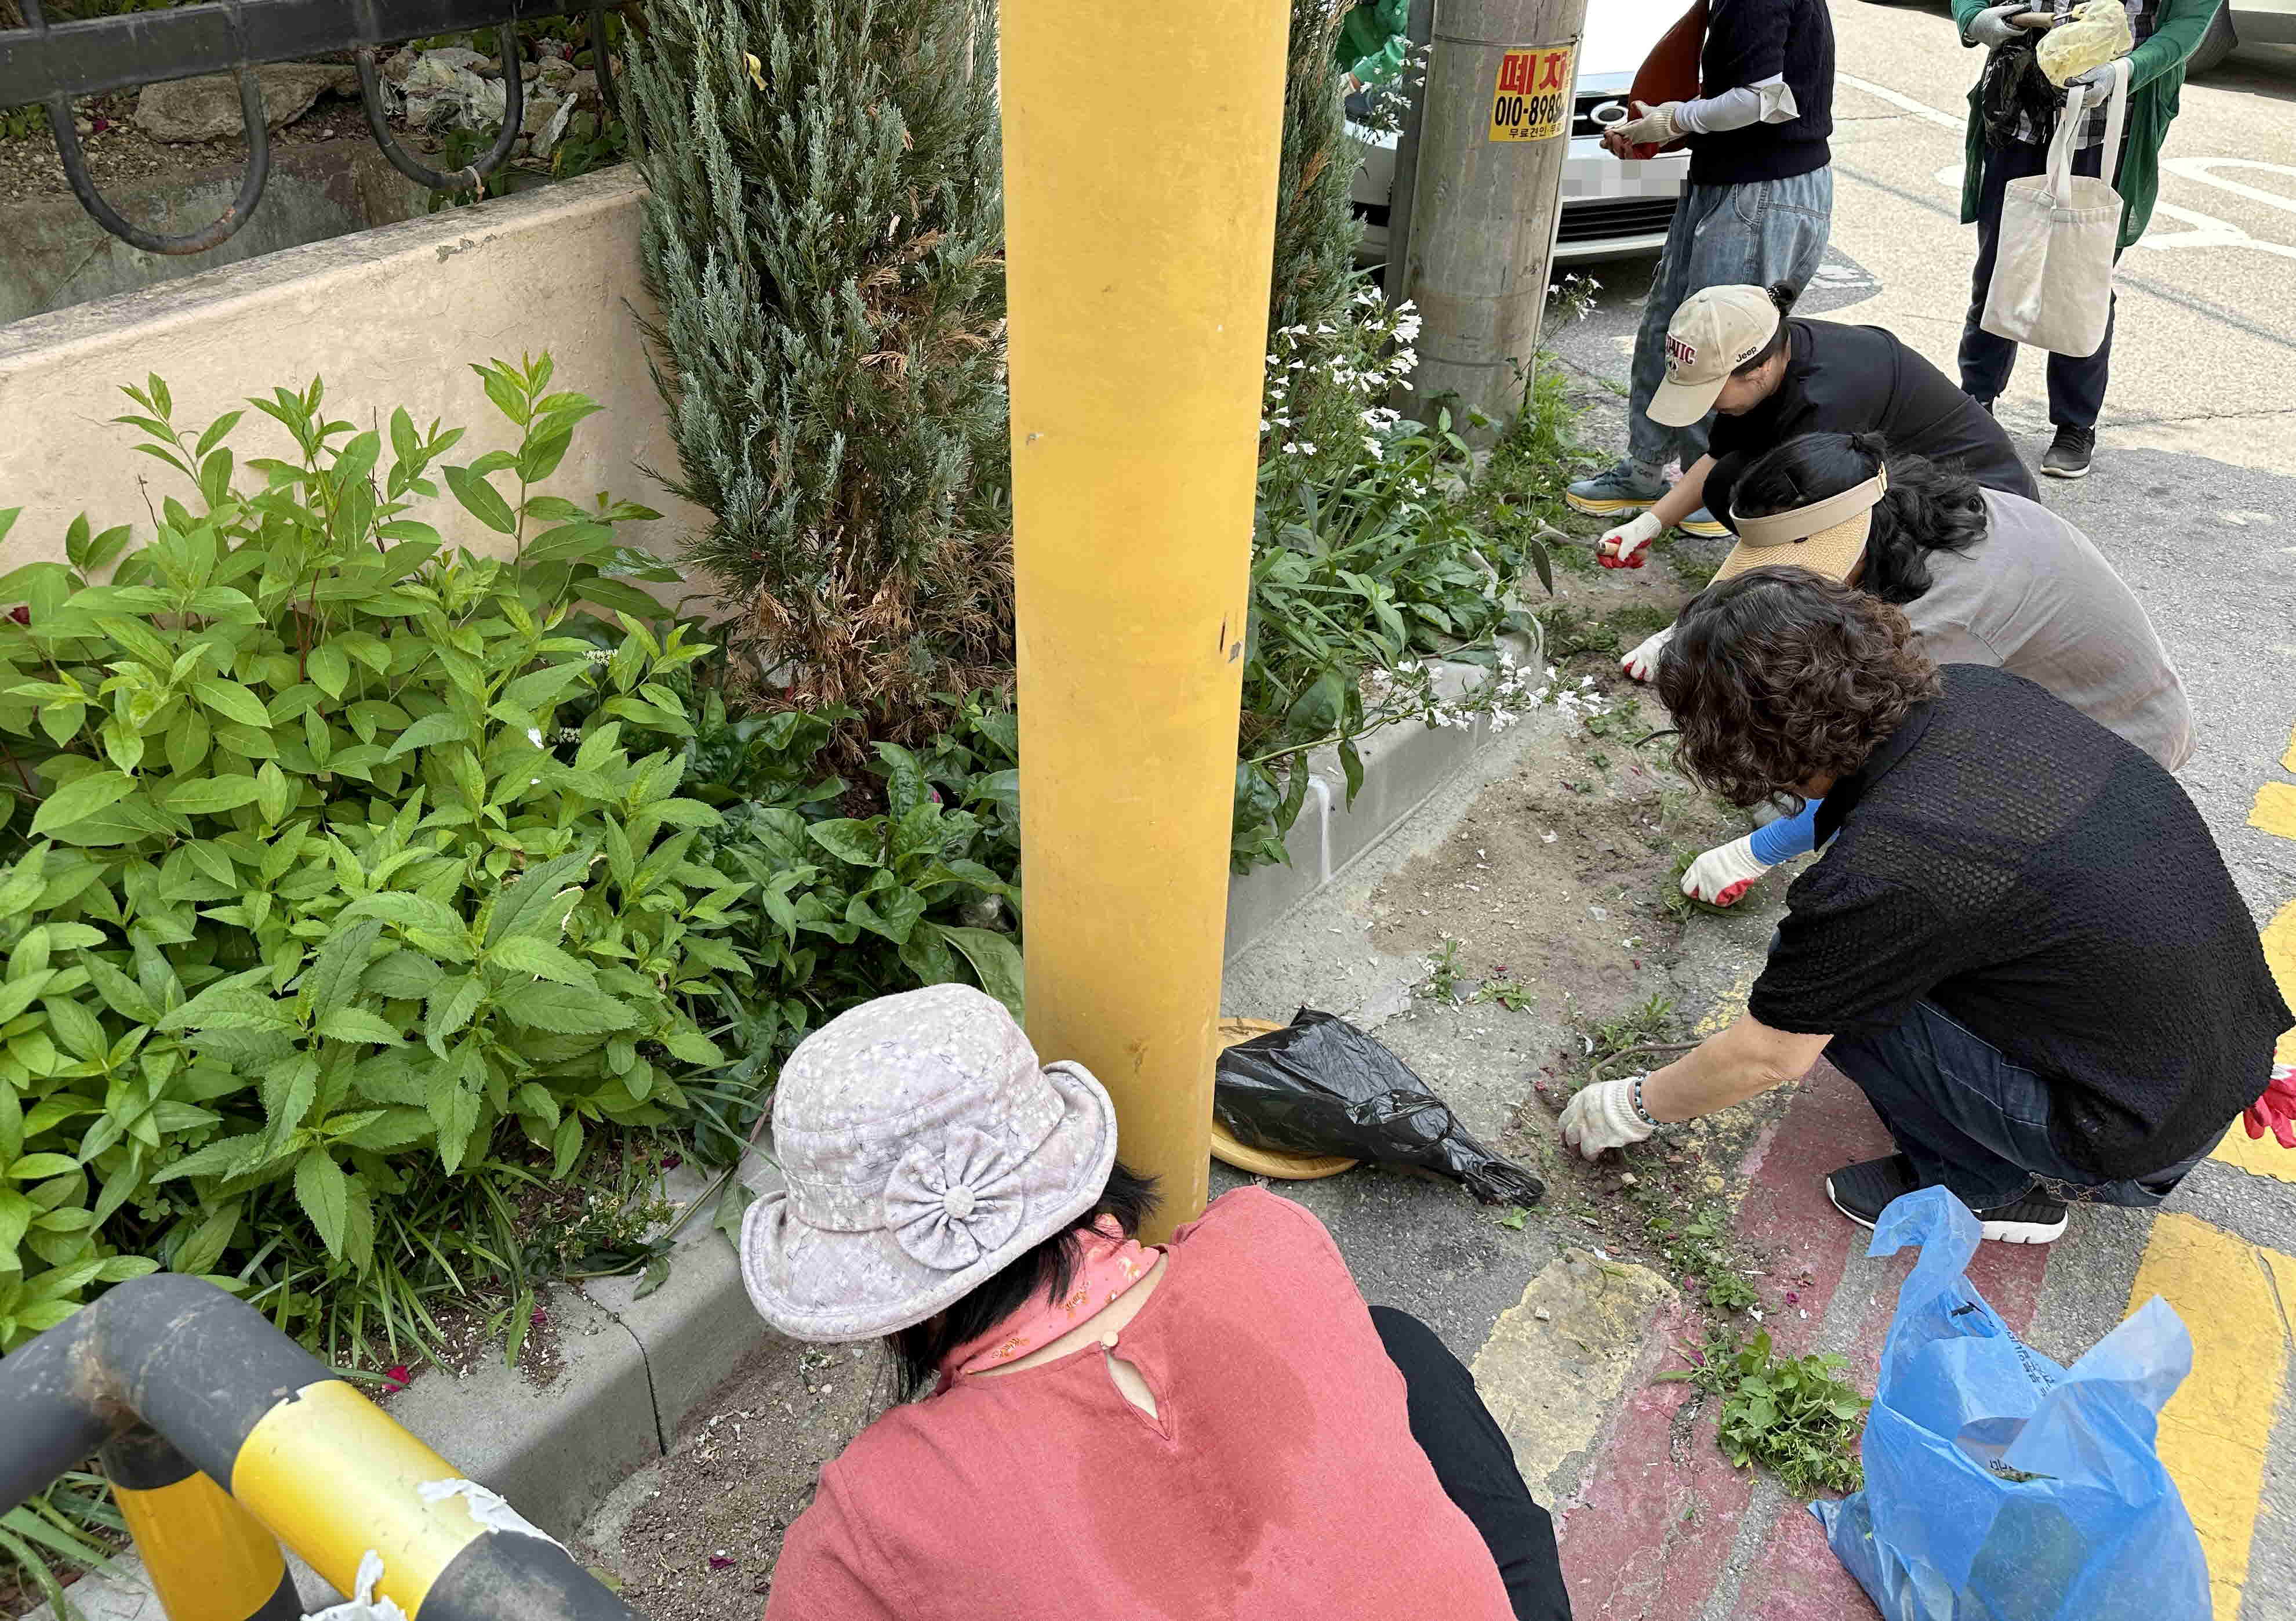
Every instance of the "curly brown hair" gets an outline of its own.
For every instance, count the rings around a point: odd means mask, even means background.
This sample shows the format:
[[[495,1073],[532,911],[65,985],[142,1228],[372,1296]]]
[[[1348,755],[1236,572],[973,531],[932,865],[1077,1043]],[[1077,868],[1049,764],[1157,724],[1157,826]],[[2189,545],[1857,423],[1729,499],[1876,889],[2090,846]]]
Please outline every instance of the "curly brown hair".
[[[1752,569],[1709,588],[1682,613],[1659,667],[1657,687],[1681,732],[1676,756],[1682,769],[1734,804],[1747,807],[1780,792],[1799,799],[1798,786],[1815,777],[1848,777],[1921,704],[1940,691],[1940,676],[1900,610],[1853,588],[1797,566]]]

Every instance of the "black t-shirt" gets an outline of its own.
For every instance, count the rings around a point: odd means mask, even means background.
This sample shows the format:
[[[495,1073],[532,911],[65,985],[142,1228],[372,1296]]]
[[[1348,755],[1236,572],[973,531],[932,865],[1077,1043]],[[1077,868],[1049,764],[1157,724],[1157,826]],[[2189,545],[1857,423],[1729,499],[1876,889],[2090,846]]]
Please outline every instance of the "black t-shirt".
[[[1789,362],[1777,391],[1745,415],[1712,417],[1708,448],[1717,465],[1709,473],[1704,493],[1707,508],[1727,523],[1737,481],[1748,464],[1791,438],[1811,432],[1872,432],[1882,435],[1892,451],[1914,453],[1961,471],[1984,487],[2038,500],[2036,482],[2001,424],[1927,360],[1883,328],[1797,318],[1790,320]]]
[[[1816,831],[1833,845],[1792,886],[1776,944],[1748,1000],[1751,1016],[1770,1027],[1803,1033],[1870,1034],[1895,1026],[1923,999],[2050,1084],[2054,1145],[2101,1181],[2149,1176],[2207,1148],[2265,1088],[2276,1039],[2292,1022],[2264,958],[2257,930],[2200,816],[2175,779],[2147,755],[2031,682],[1987,666],[1947,665],[1942,696],[1921,707],[1822,803]]]
[[[1702,95],[1708,97],[1782,76],[1795,100],[1797,117],[1784,122],[1690,136],[1692,184],[1718,185],[1792,177],[1823,168],[1830,161],[1831,109],[1834,78],[1834,41],[1825,0],[1710,0],[1701,59]],[[1596,4],[1620,4],[1621,0],[1595,0]]]

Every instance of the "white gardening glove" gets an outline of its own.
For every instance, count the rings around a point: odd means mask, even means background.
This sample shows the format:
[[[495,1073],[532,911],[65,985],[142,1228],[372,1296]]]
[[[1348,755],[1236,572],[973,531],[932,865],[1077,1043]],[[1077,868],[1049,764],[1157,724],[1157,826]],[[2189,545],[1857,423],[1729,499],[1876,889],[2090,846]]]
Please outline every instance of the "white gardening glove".
[[[1654,1134],[1656,1127],[1640,1117],[1633,1106],[1633,1088],[1640,1076],[1593,1082],[1578,1092],[1564,1107],[1559,1126],[1565,1145],[1591,1162],[1608,1149],[1645,1140]]]
[[[2100,65],[2070,78],[2062,87],[2069,90],[2079,86],[2090,94],[2090,104],[2099,104],[2113,92],[2120,71],[2118,61]]]
[[[1664,526],[1652,511],[1645,511],[1628,522],[1603,534],[1596,546],[1598,560],[1603,567],[1640,569],[1648,560],[1643,550],[1663,531]]]
[[[2015,3],[1992,6],[1972,17],[1964,36],[1970,44],[1992,51],[2030,33],[2009,20],[2019,13],[2035,8],[2030,0],[2015,0]]]
[[[1631,103],[1643,110],[1627,121],[1614,126],[1608,133],[1623,144],[1632,146],[1646,144],[1662,146],[1689,133],[1679,116],[1683,103],[1675,101],[1653,106]]]
[[[1623,672],[1634,680],[1647,684],[1654,681],[1660,657],[1672,638],[1676,627],[1669,625],[1646,638],[1623,657],[1621,666]]]
[[[1682,877],[1679,887],[1684,894],[1711,905],[1726,907],[1733,904],[1770,868],[1752,854],[1751,834],[1709,851],[1693,860]]]

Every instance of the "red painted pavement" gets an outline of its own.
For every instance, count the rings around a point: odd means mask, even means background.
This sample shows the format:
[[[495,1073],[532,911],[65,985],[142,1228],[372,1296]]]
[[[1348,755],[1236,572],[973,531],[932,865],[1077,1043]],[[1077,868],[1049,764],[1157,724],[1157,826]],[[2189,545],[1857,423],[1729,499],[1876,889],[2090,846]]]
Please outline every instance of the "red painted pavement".
[[[1690,1386],[1652,1383],[1629,1395],[1603,1452],[1603,1462],[1568,1516],[1561,1559],[1575,1621],[1673,1621],[1695,1616],[1719,1578],[1752,1487],[1749,1473],[1731,1469],[1717,1446],[1712,1413],[1702,1414],[1677,1450],[1671,1445],[1675,1416],[1692,1394]],[[1696,1340],[1701,1331],[1694,1312],[1661,1312],[1651,1329],[1673,1340]]]
[[[1587,1621],[1688,1621],[1699,1614],[1722,1575],[1751,1493],[1751,1477],[1730,1469],[1716,1447],[1712,1415],[1702,1415],[1683,1448],[1672,1448],[1672,1421],[1688,1387],[1660,1384],[1630,1395],[1583,1493],[1562,1521],[1562,1562],[1576,1615]],[[1854,1380],[1869,1391],[1908,1257],[1868,1263],[1862,1257],[1869,1235],[1841,1216],[1823,1194],[1824,1174],[1847,1164],[1890,1152],[1889,1138],[1853,1083],[1821,1062],[1775,1127],[1758,1139],[1738,1169],[1745,1189],[1736,1228],[1746,1254],[1761,1258],[1765,1324],[1784,1353],[1798,1355],[1814,1344],[1834,1296],[1847,1280],[1864,1301],[1851,1352]],[[1741,1586],[1733,1615],[1752,1621],[1869,1621],[1877,1614],[1825,1545],[1819,1526],[1800,1502],[1786,1503]],[[2049,1254],[2046,1247],[1986,1245],[1971,1266],[1970,1278],[2016,1329],[2030,1323]],[[1694,1342],[1701,1330],[1693,1313],[1675,1323],[1663,1319],[1652,1330]]]

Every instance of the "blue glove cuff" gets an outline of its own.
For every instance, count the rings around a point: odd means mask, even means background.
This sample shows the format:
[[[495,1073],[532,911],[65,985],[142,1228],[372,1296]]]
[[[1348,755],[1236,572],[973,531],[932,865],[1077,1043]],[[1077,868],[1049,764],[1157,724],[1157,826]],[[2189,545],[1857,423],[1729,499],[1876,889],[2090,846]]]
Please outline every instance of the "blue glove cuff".
[[[1748,843],[1751,855],[1768,867],[1809,852],[1816,847],[1815,821],[1820,800],[1808,802],[1798,815],[1784,818],[1754,830]]]

